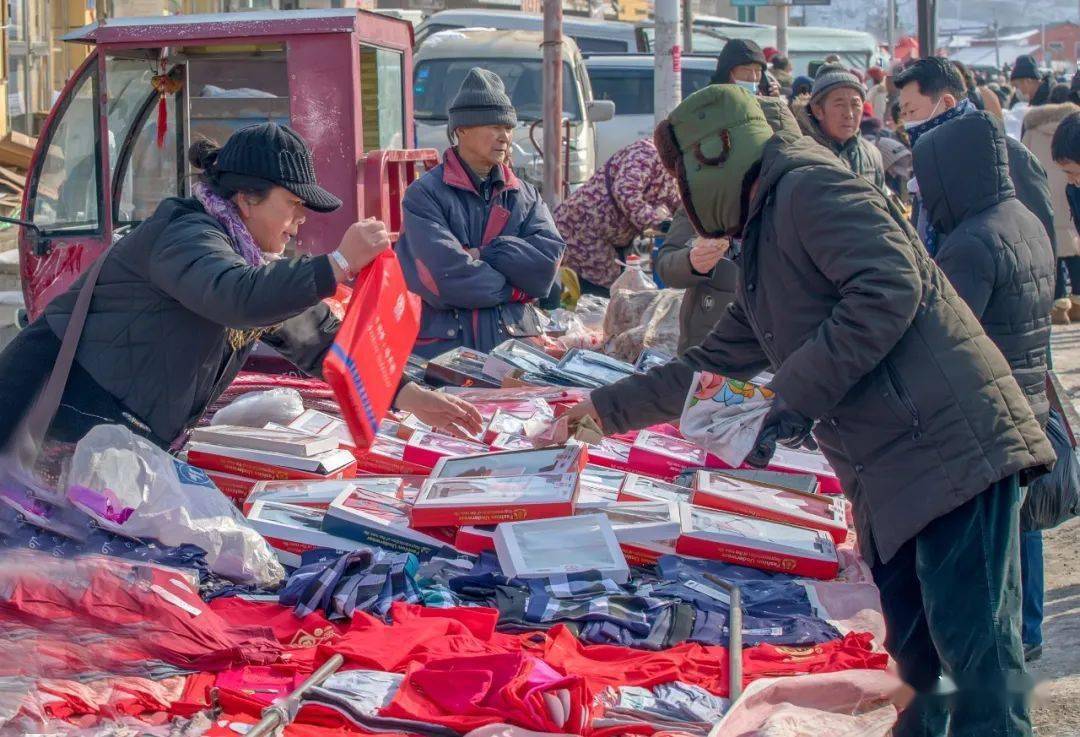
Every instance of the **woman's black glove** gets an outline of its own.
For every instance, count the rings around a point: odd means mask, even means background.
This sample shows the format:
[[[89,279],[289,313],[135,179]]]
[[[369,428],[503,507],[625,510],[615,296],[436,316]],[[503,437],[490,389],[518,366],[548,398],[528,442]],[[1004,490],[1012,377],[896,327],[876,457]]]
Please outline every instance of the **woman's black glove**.
[[[817,445],[812,436],[813,421],[791,407],[778,395],[774,395],[773,403],[765,417],[753,449],[746,459],[747,463],[756,468],[765,468],[775,452],[777,442],[792,448],[804,447],[812,450],[817,450]]]

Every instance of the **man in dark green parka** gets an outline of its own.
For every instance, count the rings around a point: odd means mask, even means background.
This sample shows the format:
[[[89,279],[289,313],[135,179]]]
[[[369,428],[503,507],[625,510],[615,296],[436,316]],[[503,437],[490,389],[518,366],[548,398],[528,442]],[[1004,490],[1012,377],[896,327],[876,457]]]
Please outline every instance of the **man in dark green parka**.
[[[736,299],[704,342],[668,364],[601,389],[572,411],[571,419],[591,413],[610,434],[677,417],[696,369],[744,379],[771,368],[776,399],[761,431],[759,463],[767,462],[776,442],[799,443],[812,431],[851,500],[860,544],[880,591],[888,629],[886,645],[918,697],[900,718],[895,735],[1031,735],[1030,722],[1022,694],[1024,670],[1019,631],[1018,517],[1021,474],[1042,472],[1055,460],[1053,451],[1004,358],[922,246],[916,233],[882,193],[810,139],[770,133],[756,101],[739,90],[705,96],[691,95],[657,131],[657,145],[665,162],[678,178],[688,214],[701,235],[743,235]],[[701,187],[704,161],[694,158],[693,124],[707,120],[721,131],[724,151],[711,187]],[[951,702],[940,696],[942,672],[957,686]]]

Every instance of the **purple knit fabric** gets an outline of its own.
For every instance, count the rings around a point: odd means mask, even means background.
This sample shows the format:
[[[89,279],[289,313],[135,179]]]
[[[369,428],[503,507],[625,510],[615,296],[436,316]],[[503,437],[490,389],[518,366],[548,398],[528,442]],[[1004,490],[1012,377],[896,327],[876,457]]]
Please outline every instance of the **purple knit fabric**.
[[[264,264],[263,255],[241,218],[238,210],[234,203],[217,195],[205,184],[198,182],[193,187],[193,194],[207,212],[219,221],[229,235],[233,249],[252,267],[258,267]]]

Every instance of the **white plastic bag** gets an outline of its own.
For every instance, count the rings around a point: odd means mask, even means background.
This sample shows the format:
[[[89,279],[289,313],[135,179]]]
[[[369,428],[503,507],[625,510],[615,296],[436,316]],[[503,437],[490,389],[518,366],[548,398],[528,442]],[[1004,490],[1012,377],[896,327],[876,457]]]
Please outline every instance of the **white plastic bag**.
[[[609,290],[610,294],[614,295],[621,290],[627,290],[636,292],[641,291],[658,290],[657,284],[644,272],[642,258],[632,255],[627,258],[623,273],[619,275],[612,284]]]
[[[284,578],[284,570],[266,541],[249,525],[229,499],[224,496],[202,470],[182,462],[119,425],[101,425],[92,429],[76,446],[68,476],[68,498],[103,523],[110,530],[136,538],[151,538],[169,546],[192,543],[206,551],[208,565],[215,573],[240,583],[271,587]],[[101,496],[97,501],[91,496],[95,491]]]
[[[773,402],[773,393],[763,386],[747,381],[738,381],[707,372],[696,372],[688,392],[680,422],[680,429],[686,438],[704,447],[734,469],[740,467],[753,448],[766,415]]]
[[[282,425],[287,425],[306,411],[301,396],[294,388],[277,388],[270,390],[246,393],[216,412],[210,423],[212,425],[231,425],[258,428],[263,428],[270,422]]]

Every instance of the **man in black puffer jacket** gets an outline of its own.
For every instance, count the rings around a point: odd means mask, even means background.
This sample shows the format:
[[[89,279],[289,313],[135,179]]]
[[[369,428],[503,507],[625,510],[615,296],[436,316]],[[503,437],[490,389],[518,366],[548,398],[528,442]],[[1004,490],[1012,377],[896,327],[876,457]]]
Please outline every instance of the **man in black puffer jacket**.
[[[1053,302],[1055,263],[1050,239],[1039,219],[1018,201],[1010,176],[1004,131],[987,113],[980,112],[955,119],[923,135],[914,148],[914,170],[928,215],[940,237],[935,259],[961,297],[965,300],[1006,359],[1041,425],[1045,426],[1049,408],[1045,391],[1046,359],[1050,336],[1050,312]]]

